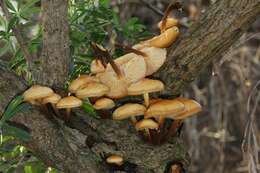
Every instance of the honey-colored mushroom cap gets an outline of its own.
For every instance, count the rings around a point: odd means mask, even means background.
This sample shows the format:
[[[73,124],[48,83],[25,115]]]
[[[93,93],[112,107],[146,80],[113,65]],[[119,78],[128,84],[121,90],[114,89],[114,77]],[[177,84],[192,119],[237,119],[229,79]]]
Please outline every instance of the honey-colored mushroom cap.
[[[149,79],[145,78],[146,79],[141,80],[136,83],[133,84],[128,87],[127,92],[128,90],[128,95],[138,95],[146,93],[156,92],[160,91],[164,89],[164,86],[162,82],[158,80]]]
[[[52,89],[48,87],[38,85],[34,85],[32,86],[27,90],[23,93],[24,101],[29,101],[33,100],[40,99],[50,96],[54,93]]]
[[[155,117],[160,116],[172,115],[172,114],[180,112],[184,110],[185,108],[184,104],[181,102],[175,99],[173,100],[165,100],[159,101],[151,105],[150,106],[147,110],[145,114],[145,118]]]
[[[76,97],[72,96],[68,96],[66,97],[65,97],[61,99],[60,100],[56,105],[57,108],[60,109],[71,108],[80,107],[82,105],[82,101]]]
[[[132,116],[136,116],[143,115],[145,113],[146,109],[143,105],[139,104],[130,103],[123,105],[116,109],[113,113],[113,119],[118,120],[126,119]]]
[[[159,126],[158,123],[157,124],[154,120],[150,119],[144,119],[136,123],[135,127],[137,130],[152,129],[158,129]]]
[[[54,94],[50,95],[52,96],[46,97],[42,100],[42,104],[53,103],[54,104],[58,103],[58,102],[61,98],[61,96],[55,93]]]
[[[100,73],[105,71],[105,68],[100,60],[93,60],[91,63],[91,68],[90,66],[91,70],[91,73],[96,74],[96,73]]]
[[[80,76],[71,82],[68,89],[69,89],[70,92],[73,93],[77,92],[77,90],[81,89],[82,86],[87,83],[92,82],[98,82],[99,80],[95,77],[87,75],[82,75]]]
[[[174,119],[178,120],[180,119],[184,119],[189,117],[201,111],[202,109],[201,105],[197,102],[194,100],[182,98],[178,98],[176,99],[180,101],[184,104],[185,108],[184,111],[183,111],[175,116],[174,115]]]
[[[119,165],[119,166],[123,164],[123,158],[121,156],[115,155],[111,155],[113,156],[109,156],[106,160],[106,162],[110,164],[114,164]]]
[[[112,99],[106,98],[100,98],[102,99],[98,99],[93,106],[94,108],[98,110],[101,109],[110,109],[114,107],[115,105],[114,101]]]
[[[158,27],[162,32],[162,29],[168,29],[174,26],[177,26],[178,22],[178,20],[177,19],[168,17],[166,20],[166,22],[164,28],[162,28],[162,21],[159,22],[157,26],[158,26]]]
[[[76,92],[76,96],[79,98],[92,97],[100,97],[108,93],[109,92],[109,88],[105,85],[101,83],[96,82],[92,82],[90,83],[84,84],[81,89]]]
[[[144,48],[139,51],[141,51],[147,55],[143,57],[145,61],[147,67],[146,72],[146,76],[148,76],[159,70],[159,68],[163,65],[166,60],[166,56],[167,52],[166,49],[162,48],[150,47],[144,47]]]

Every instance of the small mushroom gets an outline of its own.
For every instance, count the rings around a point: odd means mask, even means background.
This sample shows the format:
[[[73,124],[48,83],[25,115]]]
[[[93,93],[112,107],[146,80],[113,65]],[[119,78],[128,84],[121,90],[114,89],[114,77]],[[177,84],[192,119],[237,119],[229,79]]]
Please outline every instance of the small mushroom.
[[[145,78],[146,79],[140,80],[140,81],[129,86],[127,90],[128,91],[128,95],[139,95],[143,94],[145,106],[148,107],[149,105],[149,93],[162,91],[164,88],[164,86],[162,82],[158,80],[149,79]]]
[[[66,109],[66,120],[69,120],[71,109],[72,108],[80,107],[82,105],[82,101],[76,97],[72,96],[68,96],[66,97],[65,97],[59,100],[59,101],[56,105],[57,108],[60,109]]]
[[[59,114],[57,109],[56,106],[57,102],[58,103],[61,98],[62,97],[58,94],[54,93],[50,96],[49,97],[45,97],[42,101],[42,104],[45,104],[50,103],[51,104],[53,109],[57,116]]]
[[[97,82],[90,82],[92,83],[87,83],[83,85],[81,89],[76,92],[76,96],[79,98],[96,97],[100,97],[108,93],[109,92],[109,88],[105,85],[101,83]]]
[[[170,28],[174,26],[177,26],[178,24],[178,20],[174,18],[167,17],[165,22],[165,26],[163,28],[162,23],[164,21],[160,21],[157,26],[158,26],[159,30],[160,28],[161,33]]]
[[[87,75],[80,75],[79,77],[71,82],[68,89],[69,89],[69,92],[74,93],[75,93],[80,89],[81,89],[84,84],[92,82],[98,82],[99,80],[95,77]]]
[[[93,106],[96,110],[105,109],[112,109],[115,105],[114,101],[112,99],[106,98],[100,98],[102,99],[98,99]]]
[[[106,160],[106,162],[110,164],[114,164],[118,166],[121,166],[123,163],[123,158],[121,156],[115,155],[111,155],[113,156],[109,156]]]
[[[143,105],[139,104],[129,103],[119,107],[114,111],[112,116],[114,120],[120,120],[124,119],[131,118],[131,120],[133,124],[136,124],[137,121],[135,117],[137,116],[144,115],[144,114],[146,110],[146,109]]]
[[[169,173],[182,173],[182,169],[180,165],[176,164],[173,164],[171,167],[171,172]]]
[[[168,47],[175,41],[179,34],[179,30],[178,27],[174,26],[174,27],[168,29],[158,36],[156,36],[149,40],[145,41],[145,44],[148,46],[162,48],[166,48]]]
[[[24,101],[27,102],[28,102],[34,105],[41,105],[41,102],[43,98],[50,96],[54,93],[52,89],[48,87],[38,85],[34,85],[32,86],[27,90],[23,93]]]
[[[137,131],[144,130],[145,130],[146,133],[148,138],[148,141],[151,142],[152,138],[151,140],[151,136],[149,130],[150,129],[156,129],[156,131],[159,127],[158,123],[157,123],[151,119],[144,119],[136,123],[135,127]]]

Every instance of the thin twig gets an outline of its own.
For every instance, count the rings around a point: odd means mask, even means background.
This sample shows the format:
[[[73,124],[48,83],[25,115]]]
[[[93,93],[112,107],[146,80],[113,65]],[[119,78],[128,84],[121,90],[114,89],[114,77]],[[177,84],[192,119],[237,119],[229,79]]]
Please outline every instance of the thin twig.
[[[140,0],[142,3],[146,5],[146,6],[157,14],[161,16],[164,16],[164,13],[162,11],[155,7],[145,0]]]
[[[31,54],[30,54],[28,49],[27,46],[26,42],[25,42],[23,37],[19,29],[19,26],[17,26],[12,28],[14,35],[15,36],[20,47],[24,55],[24,57],[26,61],[27,64],[29,64],[30,60],[34,59],[33,58]],[[0,7],[1,7],[3,12],[6,17],[6,19],[10,21],[12,17],[11,13],[8,10],[3,0],[0,0]]]

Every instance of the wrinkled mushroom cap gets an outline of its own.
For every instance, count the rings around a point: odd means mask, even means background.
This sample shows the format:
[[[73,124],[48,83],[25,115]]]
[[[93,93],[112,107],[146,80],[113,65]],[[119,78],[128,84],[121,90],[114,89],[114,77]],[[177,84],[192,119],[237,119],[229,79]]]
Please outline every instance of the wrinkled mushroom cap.
[[[162,48],[166,48],[170,46],[176,39],[179,34],[179,30],[178,28],[174,26],[174,27],[168,29],[164,32],[158,36],[155,37],[151,39],[146,41],[146,44],[149,44],[149,46],[154,47]]]
[[[146,76],[148,76],[159,70],[159,68],[163,65],[166,60],[166,56],[167,52],[166,49],[159,48],[153,47],[144,47],[144,48],[139,51],[141,51],[147,55],[143,57],[145,61],[147,69],[146,70]]]
[[[90,66],[91,70],[91,73],[96,74],[96,73],[100,73],[105,71],[105,68],[100,60],[93,60],[91,63],[91,68]]]
[[[166,20],[165,26],[164,30],[165,29],[168,29],[174,26],[177,26],[178,22],[178,20],[177,19],[168,17]],[[159,27],[157,28],[160,28],[161,31],[163,29],[162,26],[162,21],[160,21],[157,26]]]
[[[111,164],[115,164],[120,166],[121,164],[122,166],[123,160],[124,159],[120,156],[116,155],[111,155],[113,156],[109,156],[106,160],[107,163]]]
[[[68,89],[69,89],[70,92],[73,93],[77,92],[77,90],[81,89],[82,86],[87,83],[92,82],[98,82],[98,79],[95,77],[87,75],[82,75],[80,76],[76,79],[71,82]]]
[[[111,71],[106,70],[106,72],[100,73],[97,74],[97,76],[103,84],[109,87],[109,91],[110,92],[106,93],[106,97],[107,96],[115,99],[125,97],[127,94],[127,88],[128,86],[124,78],[118,78],[118,77],[114,71],[110,70]]]
[[[165,100],[159,101],[155,103],[150,105],[150,106],[147,110],[145,114],[145,118],[156,117],[161,116],[172,115],[172,114],[180,112],[184,110],[185,108],[184,104],[181,102],[175,99],[173,100]]]
[[[50,96],[54,93],[52,89],[48,87],[38,85],[34,85],[32,86],[27,90],[23,93],[24,101],[29,101],[33,100],[40,99]]]
[[[185,108],[184,111],[181,112],[175,116],[174,115],[174,119],[178,120],[179,119],[184,119],[189,117],[201,111],[202,109],[201,105],[197,102],[195,100],[182,98],[178,98],[176,99],[180,101],[184,104]]]
[[[144,106],[140,104],[139,104],[130,103],[126,104],[122,106],[121,106],[114,111],[112,117],[113,115],[113,119],[117,120],[126,119],[133,116],[137,116],[142,115],[144,114],[146,110],[145,106]]]
[[[129,86],[127,90],[128,91],[128,95],[138,95],[146,93],[157,92],[162,91],[164,88],[164,86],[162,82],[158,80],[149,79],[145,78],[146,79],[140,80],[140,81]]]
[[[58,102],[61,98],[61,96],[55,93],[54,94],[50,95],[52,96],[46,97],[42,100],[42,104],[45,104],[50,103],[54,104],[58,103]]]
[[[71,108],[80,107],[82,105],[82,101],[76,97],[72,96],[68,96],[66,97],[65,97],[61,99],[60,100],[56,105],[56,106],[58,109]]]
[[[98,99],[93,106],[94,108],[98,110],[101,109],[110,109],[114,107],[115,105],[114,101],[112,99],[106,98],[100,98],[102,99]]]
[[[158,123],[157,124],[154,120],[150,119],[144,119],[136,123],[135,127],[137,130],[152,129],[158,129],[159,126]]]
[[[109,88],[105,85],[101,83],[97,82],[93,82],[85,84],[84,84],[81,89],[76,92],[76,96],[79,98],[94,97],[100,97],[108,93],[109,92]]]

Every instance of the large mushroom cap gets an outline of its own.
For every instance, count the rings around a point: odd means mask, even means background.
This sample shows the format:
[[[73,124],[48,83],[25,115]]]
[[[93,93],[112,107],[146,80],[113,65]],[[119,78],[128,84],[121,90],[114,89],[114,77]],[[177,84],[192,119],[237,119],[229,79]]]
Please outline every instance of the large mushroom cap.
[[[115,62],[123,73],[123,76],[126,82],[129,84],[136,82],[145,77],[146,73],[146,64],[144,58],[141,56],[133,53],[129,53],[127,54],[122,56],[116,59]],[[107,67],[107,71],[111,71],[112,69],[110,63]]]
[[[184,119],[193,115],[201,111],[202,109],[201,105],[197,102],[194,100],[182,98],[178,98],[176,99],[180,101],[184,104],[185,108],[183,111],[175,116],[174,115],[174,119],[178,120],[179,119]]]
[[[82,89],[81,89],[76,92],[76,96],[79,98],[94,97],[100,97],[108,93],[109,92],[109,88],[105,85],[101,83],[97,82],[90,82],[92,83],[87,83],[82,86]]]
[[[178,28],[174,26],[174,27],[168,29],[164,32],[158,36],[155,37],[151,39],[146,41],[146,44],[148,44],[153,47],[164,48],[166,48],[170,46],[176,39],[179,34],[179,30]]]
[[[164,89],[164,86],[162,82],[158,80],[148,79],[146,78],[142,80],[129,86],[127,90],[128,91],[128,95],[138,95],[146,93],[157,92],[158,92]]]
[[[126,104],[116,109],[113,113],[113,119],[118,120],[124,119],[128,118],[132,116],[136,116],[143,115],[145,113],[146,109],[143,105],[139,104],[129,103],[127,104]]]
[[[144,119],[136,123],[135,127],[137,130],[152,129],[158,129],[159,126],[158,123],[157,124],[154,120],[150,119]]]
[[[98,110],[101,109],[110,109],[114,107],[115,105],[114,101],[112,99],[106,98],[102,98],[98,100],[97,100],[93,106],[94,108]]]
[[[161,116],[171,115],[175,113],[183,111],[185,108],[184,104],[181,102],[175,99],[173,100],[165,100],[159,101],[151,105],[147,110],[145,114],[145,118],[147,118]]]
[[[158,69],[164,64],[164,63],[166,59],[166,55],[167,53],[166,49],[159,48],[153,47],[144,47],[144,48],[140,50],[147,55],[143,57],[146,63],[147,67],[146,72],[146,76],[148,76],[159,70]]]
[[[67,96],[69,97],[65,97],[61,99],[60,100],[56,105],[57,108],[60,109],[71,108],[80,107],[82,105],[82,101],[79,99],[73,96]]]
[[[100,60],[93,60],[91,63],[91,73],[96,74],[96,73],[100,73],[105,71],[105,68]]]
[[[76,79],[71,82],[68,89],[69,89],[70,92],[73,93],[77,92],[77,90],[81,89],[82,86],[87,83],[92,82],[98,82],[98,79],[95,77],[87,75],[82,75],[80,76]]]
[[[62,97],[58,94],[54,93],[55,94],[50,95],[52,96],[46,97],[42,100],[42,104],[45,104],[50,103],[54,104],[58,103],[58,102],[61,98]]]
[[[50,96],[54,93],[52,89],[48,87],[38,85],[34,85],[32,86],[27,90],[23,93],[24,101],[30,101],[38,99],[40,99]]]
[[[177,26],[178,22],[178,20],[177,19],[168,17],[166,20],[165,26],[164,27],[166,28],[162,28],[162,21],[159,22],[157,26],[158,26],[158,29],[159,27],[162,32],[162,29],[168,29],[174,26]]]
[[[115,164],[120,166],[121,164],[122,166],[123,160],[124,159],[120,156],[116,155],[111,155],[113,156],[109,156],[106,160],[107,163],[111,164]]]
[[[118,77],[114,71],[110,70],[111,71],[106,70],[106,72],[100,73],[97,74],[97,76],[103,84],[104,84],[110,88],[108,89],[110,89],[108,93],[106,93],[106,96],[117,99],[117,98],[121,98],[127,95],[127,88],[128,86],[124,78],[118,78]]]

